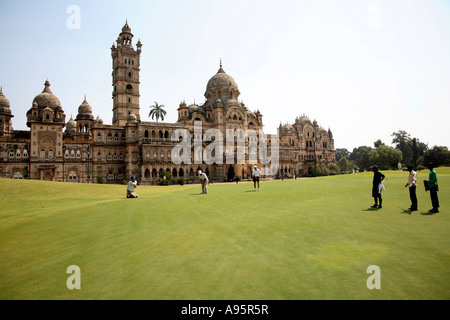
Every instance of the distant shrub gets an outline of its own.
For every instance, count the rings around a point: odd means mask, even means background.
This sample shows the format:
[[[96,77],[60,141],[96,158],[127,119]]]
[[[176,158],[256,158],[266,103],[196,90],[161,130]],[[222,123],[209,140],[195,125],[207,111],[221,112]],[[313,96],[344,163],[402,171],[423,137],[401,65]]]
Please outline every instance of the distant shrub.
[[[185,183],[185,181],[184,177],[179,177],[177,180],[177,184],[181,185],[182,187]]]

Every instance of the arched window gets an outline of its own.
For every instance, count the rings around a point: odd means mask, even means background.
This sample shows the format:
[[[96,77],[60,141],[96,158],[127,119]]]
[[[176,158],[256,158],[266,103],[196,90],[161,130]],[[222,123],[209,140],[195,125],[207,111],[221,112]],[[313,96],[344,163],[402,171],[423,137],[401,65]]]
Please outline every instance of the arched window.
[[[99,132],[97,136],[97,141],[102,141],[102,136]]]
[[[133,88],[131,84],[127,84],[126,89],[128,90],[132,90]]]
[[[148,130],[145,130],[144,135],[145,138],[148,138],[149,137],[149,133]]]
[[[146,179],[150,178],[150,171],[151,170],[147,169],[145,171],[145,178],[148,178]]]

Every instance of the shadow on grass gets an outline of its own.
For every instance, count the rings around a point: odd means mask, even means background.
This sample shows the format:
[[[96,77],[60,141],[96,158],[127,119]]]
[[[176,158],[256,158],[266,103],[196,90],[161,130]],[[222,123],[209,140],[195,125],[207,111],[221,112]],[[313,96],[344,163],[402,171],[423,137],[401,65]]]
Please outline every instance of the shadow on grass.
[[[414,212],[418,210],[416,210],[406,209],[401,208],[399,209],[404,210],[400,213],[402,214],[406,214],[410,215]],[[438,212],[432,212],[428,211],[426,212],[422,212],[419,214],[424,215],[433,215],[437,213]]]
[[[361,211],[372,212],[376,212],[380,210],[382,208],[376,208],[370,207]]]
[[[422,215],[429,216],[439,213],[437,212],[432,212],[428,211],[427,212],[423,212],[419,213]]]
[[[418,210],[405,209],[400,207],[401,211],[402,210],[401,214],[406,214],[410,215],[414,212]]]

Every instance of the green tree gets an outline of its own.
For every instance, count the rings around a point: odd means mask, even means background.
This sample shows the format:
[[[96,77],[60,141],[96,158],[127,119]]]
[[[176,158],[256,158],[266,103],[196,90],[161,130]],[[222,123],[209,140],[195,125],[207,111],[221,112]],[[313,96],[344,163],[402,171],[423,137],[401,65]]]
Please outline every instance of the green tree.
[[[369,168],[372,164],[371,164],[374,159],[370,159],[370,151],[374,149],[371,148],[366,146],[361,146],[357,148],[354,148],[352,153],[350,157],[350,160],[354,161],[354,162],[360,170],[361,171],[368,170]]]
[[[345,173],[351,170],[352,170],[352,163],[344,156],[345,157],[341,157],[338,163],[338,165],[340,169],[340,171]]]
[[[413,158],[412,139],[410,134],[403,130],[399,130],[399,131],[392,133],[393,141],[392,139],[392,144],[394,144],[396,149],[400,150],[402,154],[402,159],[403,163],[411,163],[413,162]]]
[[[423,161],[423,165],[426,166],[429,162],[433,162],[435,166],[446,166],[450,165],[450,152],[446,146],[434,146],[434,147],[428,150],[424,153]]]
[[[398,165],[402,158],[402,154],[401,151],[395,149],[395,148],[382,144],[376,149],[377,155],[377,163],[380,168],[385,170],[390,169],[396,169]]]
[[[149,107],[151,108],[149,115],[152,119],[156,118],[156,123],[161,118],[162,121],[164,121],[164,119],[167,113],[164,109],[166,107],[163,105],[159,105],[155,100],[155,104]]]
[[[338,148],[337,150],[336,148],[335,155],[336,161],[339,161],[342,157],[346,157],[348,160],[351,154],[348,150],[349,149],[343,148]]]
[[[379,138],[378,140],[374,142],[374,147],[377,148],[380,146],[385,145]]]

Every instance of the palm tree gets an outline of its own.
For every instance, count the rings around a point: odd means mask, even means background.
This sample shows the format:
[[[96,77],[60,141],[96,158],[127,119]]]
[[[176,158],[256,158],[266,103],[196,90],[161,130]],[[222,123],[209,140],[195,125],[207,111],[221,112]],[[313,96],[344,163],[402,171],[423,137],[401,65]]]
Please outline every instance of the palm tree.
[[[159,105],[155,100],[155,105],[150,106],[151,110],[150,109],[149,118],[150,116],[153,120],[156,116],[156,121],[157,123],[160,117],[163,122],[165,117],[167,112],[164,110],[165,106],[163,105]]]

